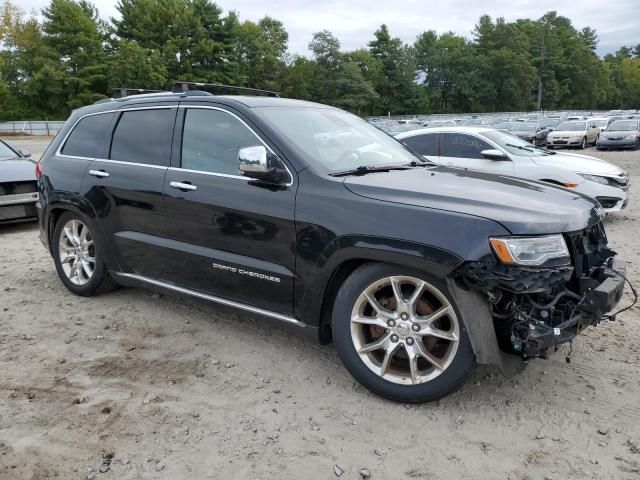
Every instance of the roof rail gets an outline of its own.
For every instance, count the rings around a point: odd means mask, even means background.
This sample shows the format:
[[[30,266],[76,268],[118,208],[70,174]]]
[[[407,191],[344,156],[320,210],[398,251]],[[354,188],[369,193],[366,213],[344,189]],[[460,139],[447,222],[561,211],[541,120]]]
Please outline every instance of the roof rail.
[[[120,87],[113,89],[113,94],[112,98],[117,99],[126,97],[132,95],[144,94],[157,93],[172,93],[164,90],[141,89],[135,88],[124,88]]]
[[[204,89],[235,90],[249,94],[257,95],[258,96],[263,95],[277,97],[281,96],[279,92],[259,89],[246,87],[234,86],[217,83],[206,83],[182,81],[176,81],[174,84],[174,92],[179,93],[184,93],[193,91],[193,87],[198,87]]]

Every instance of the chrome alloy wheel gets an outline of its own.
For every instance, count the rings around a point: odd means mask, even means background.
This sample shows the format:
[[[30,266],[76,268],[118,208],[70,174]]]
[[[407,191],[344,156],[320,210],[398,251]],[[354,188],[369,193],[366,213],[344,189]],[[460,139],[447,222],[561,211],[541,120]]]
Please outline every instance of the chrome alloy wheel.
[[[434,379],[446,370],[453,360],[458,349],[460,336],[460,325],[453,306],[437,288],[417,278],[408,276],[391,276],[379,280],[370,285],[360,294],[352,310],[350,327],[353,344],[360,358],[368,368],[383,379],[400,384],[421,384]]]
[[[80,286],[87,284],[91,279],[94,273],[96,264],[94,240],[88,227],[79,220],[74,219],[67,222],[64,226],[61,232],[58,246],[59,250],[59,258],[63,270],[68,279],[74,284]]]

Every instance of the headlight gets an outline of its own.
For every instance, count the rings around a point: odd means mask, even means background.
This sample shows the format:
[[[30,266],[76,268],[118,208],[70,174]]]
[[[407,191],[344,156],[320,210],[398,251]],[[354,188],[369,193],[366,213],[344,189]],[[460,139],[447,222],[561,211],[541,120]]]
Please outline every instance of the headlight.
[[[598,176],[594,175],[580,174],[584,179],[590,181],[601,184],[605,185],[609,185],[609,181],[606,177]]]
[[[625,139],[629,139],[631,140],[636,139],[636,134],[631,134],[633,135],[629,135],[625,137]]]
[[[566,244],[562,235],[547,235],[549,236],[526,237],[512,237],[490,238],[490,242],[497,257],[505,264],[534,265],[541,265],[550,259],[561,258],[567,258],[567,263],[570,256]]]

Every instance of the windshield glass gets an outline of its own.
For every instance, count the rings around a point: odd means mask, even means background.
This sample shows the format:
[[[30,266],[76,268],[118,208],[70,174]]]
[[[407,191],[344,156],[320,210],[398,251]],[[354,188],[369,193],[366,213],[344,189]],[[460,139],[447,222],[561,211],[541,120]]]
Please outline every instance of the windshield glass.
[[[634,131],[638,130],[638,122],[634,121],[613,121],[606,130],[609,131]]]
[[[506,132],[495,130],[490,130],[482,133],[482,135],[489,139],[512,155],[521,156],[545,156],[553,153],[535,147],[528,142]]]
[[[15,152],[10,148],[2,142],[0,142],[0,158],[2,158],[17,157],[17,153]]]
[[[298,154],[312,164],[318,164],[333,173],[363,167],[401,166],[414,162],[426,163],[423,158],[412,152],[395,139],[356,116],[343,111],[326,108],[264,107],[253,110],[267,122],[296,148]]]
[[[560,123],[555,130],[562,131],[581,131],[585,130],[586,126],[586,122],[582,121],[569,121]]]
[[[512,129],[514,130],[521,131],[535,131],[537,128],[537,124],[533,123],[517,122],[516,126]]]

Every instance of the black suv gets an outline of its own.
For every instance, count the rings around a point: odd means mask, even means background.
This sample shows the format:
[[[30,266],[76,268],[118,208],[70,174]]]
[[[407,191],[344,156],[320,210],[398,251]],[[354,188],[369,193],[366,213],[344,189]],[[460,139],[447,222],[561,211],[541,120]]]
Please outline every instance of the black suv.
[[[602,210],[594,200],[559,188],[530,181],[432,166],[397,141],[354,115],[328,106],[286,99],[255,96],[218,96],[203,92],[172,93],[166,92],[107,101],[75,111],[45,153],[37,169],[40,198],[37,205],[42,240],[52,254],[59,277],[71,292],[87,296],[109,291],[117,284],[173,291],[230,306],[316,331],[321,343],[334,341],[347,369],[367,388],[382,396],[403,402],[428,401],[442,396],[461,384],[476,362],[504,365],[506,352],[526,357],[543,356],[556,345],[569,341],[586,326],[597,324],[620,301],[625,266],[607,246]]]

